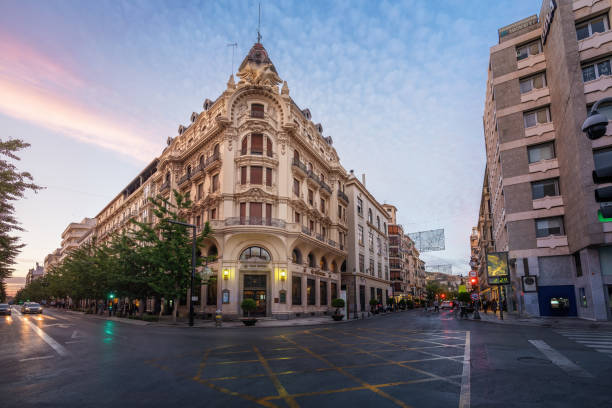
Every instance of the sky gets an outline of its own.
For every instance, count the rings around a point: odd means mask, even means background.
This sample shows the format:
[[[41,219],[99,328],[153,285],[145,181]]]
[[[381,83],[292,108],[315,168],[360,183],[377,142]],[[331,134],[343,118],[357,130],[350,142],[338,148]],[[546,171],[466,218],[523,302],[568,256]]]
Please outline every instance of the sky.
[[[17,215],[26,231],[20,234],[26,246],[18,259],[15,276],[21,276],[61,244],[61,234],[69,223],[94,216],[164,148],[167,137],[176,136],[179,124],[188,124],[191,112],[201,112],[204,99],[215,100],[225,88],[228,79],[257,39],[258,1],[53,1],[3,0],[0,4],[0,139],[21,138],[32,146],[21,154],[20,169],[30,171],[44,190],[16,203]],[[539,12],[539,0],[274,1],[262,0],[261,40],[281,77],[288,82],[292,98],[302,109],[309,108],[315,123],[322,123],[325,136],[331,136],[344,168],[366,176],[366,186],[380,202],[397,205],[399,221],[407,232],[445,228],[446,251],[422,254],[428,264],[453,264],[453,274],[469,271],[469,234],[477,221],[485,161],[482,124],[489,48],[497,43],[497,28]],[[231,43],[238,43],[233,57]]]

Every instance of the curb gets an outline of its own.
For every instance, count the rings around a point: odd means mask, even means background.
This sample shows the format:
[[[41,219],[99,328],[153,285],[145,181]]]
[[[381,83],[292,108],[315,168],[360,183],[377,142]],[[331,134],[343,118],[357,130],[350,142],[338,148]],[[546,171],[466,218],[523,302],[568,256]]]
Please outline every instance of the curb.
[[[506,320],[502,321],[498,319],[494,320],[483,319],[477,320],[472,318],[466,320],[477,322],[501,325],[525,326],[530,327],[538,327],[558,329],[587,329],[587,330],[607,328],[612,329],[612,325],[607,322],[591,322],[587,320],[579,320],[580,324],[572,324],[568,322],[540,322],[518,321]]]

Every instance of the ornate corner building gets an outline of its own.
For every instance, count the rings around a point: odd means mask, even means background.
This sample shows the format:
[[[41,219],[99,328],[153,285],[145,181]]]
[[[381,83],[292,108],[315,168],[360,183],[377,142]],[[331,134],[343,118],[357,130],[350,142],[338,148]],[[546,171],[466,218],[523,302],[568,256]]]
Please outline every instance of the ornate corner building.
[[[257,303],[256,315],[283,318],[327,313],[331,310],[331,301],[340,295],[340,271],[346,266],[347,207],[349,199],[345,192],[347,173],[341,165],[331,137],[324,137],[322,125],[313,123],[309,109],[302,109],[292,100],[287,82],[282,82],[263,45],[256,42],[238,69],[238,84],[231,75],[226,89],[215,101],[205,100],[202,113],[192,113],[190,126],[180,126],[176,137],[169,139],[166,149],[98,215],[98,235],[102,241],[112,232],[126,227],[128,219],[135,217],[142,221],[152,221],[146,197],[159,194],[173,200],[173,189],[189,195],[194,204],[188,219],[200,228],[208,221],[214,232],[200,252],[204,255],[215,255],[215,260],[207,265],[212,269],[214,278],[201,288],[195,309],[202,313],[213,313],[219,308],[228,317],[241,315],[240,304],[244,298],[254,298]]]

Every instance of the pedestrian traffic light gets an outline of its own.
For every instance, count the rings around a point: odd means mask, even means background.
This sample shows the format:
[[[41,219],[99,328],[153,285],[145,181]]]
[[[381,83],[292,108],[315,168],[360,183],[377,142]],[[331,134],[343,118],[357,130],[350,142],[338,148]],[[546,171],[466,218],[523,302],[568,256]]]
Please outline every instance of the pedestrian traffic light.
[[[471,277],[470,279],[470,283],[472,286],[476,286],[478,283],[478,278],[476,277]]]

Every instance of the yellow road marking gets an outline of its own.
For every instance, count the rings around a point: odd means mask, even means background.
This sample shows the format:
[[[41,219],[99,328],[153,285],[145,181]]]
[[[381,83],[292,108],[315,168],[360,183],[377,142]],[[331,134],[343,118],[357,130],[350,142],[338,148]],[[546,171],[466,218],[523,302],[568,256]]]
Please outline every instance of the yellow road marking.
[[[267,374],[277,391],[279,395],[287,404],[291,408],[298,408],[299,404],[290,396],[284,387],[278,379],[269,365],[267,360],[263,356],[257,347],[253,345],[253,349],[257,355],[259,360]]]

